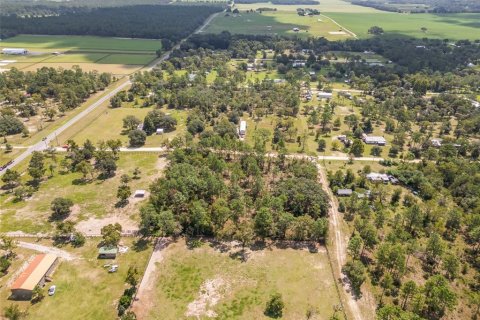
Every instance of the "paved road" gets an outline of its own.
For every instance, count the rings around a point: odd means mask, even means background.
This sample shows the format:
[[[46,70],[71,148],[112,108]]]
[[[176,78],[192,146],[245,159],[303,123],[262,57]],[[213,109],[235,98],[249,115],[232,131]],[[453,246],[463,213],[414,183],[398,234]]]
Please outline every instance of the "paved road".
[[[106,88],[104,95],[100,99],[89,106],[60,127],[49,134],[39,142],[31,146],[25,151],[13,160],[4,170],[0,171],[0,176],[3,175],[6,169],[11,169],[31,155],[35,151],[44,151],[54,139],[64,131],[73,125],[92,111],[111,98],[118,92],[127,88],[131,83],[129,79],[125,80],[122,80],[121,84],[113,90]],[[167,52],[144,68],[141,70],[146,71],[150,70],[165,60],[169,59],[171,52],[179,48],[181,44],[189,38],[190,36],[181,41],[169,51]],[[198,28],[193,34],[202,32],[204,29],[220,12],[212,15],[205,21],[203,25]]]

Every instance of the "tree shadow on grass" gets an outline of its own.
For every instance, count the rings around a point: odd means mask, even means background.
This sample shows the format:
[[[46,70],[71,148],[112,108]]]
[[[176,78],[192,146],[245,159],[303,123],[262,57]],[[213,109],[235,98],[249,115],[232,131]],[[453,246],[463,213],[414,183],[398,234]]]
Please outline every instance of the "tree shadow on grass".
[[[135,252],[141,252],[147,250],[150,246],[150,242],[148,239],[144,238],[140,238],[134,242],[132,248]]]

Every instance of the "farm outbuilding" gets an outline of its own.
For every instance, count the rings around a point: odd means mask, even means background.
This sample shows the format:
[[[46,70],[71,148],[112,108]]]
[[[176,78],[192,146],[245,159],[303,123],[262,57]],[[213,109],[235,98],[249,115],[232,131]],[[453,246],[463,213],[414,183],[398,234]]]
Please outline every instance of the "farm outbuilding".
[[[115,259],[118,252],[118,248],[113,246],[103,246],[99,248],[98,254],[98,258],[101,259]]]
[[[136,190],[134,194],[134,197],[137,198],[144,198],[146,194],[146,191],[144,190]]]
[[[246,121],[242,120],[241,122],[240,120],[239,135],[242,137],[244,137],[246,133],[247,124]]]
[[[2,51],[3,54],[16,55],[24,55],[28,53],[28,50],[21,48],[6,48],[2,49]]]
[[[53,254],[39,254],[32,260],[11,286],[12,297],[21,300],[31,300],[33,290],[37,286],[43,286],[48,276],[52,274],[58,262],[58,257]]]
[[[337,191],[337,195],[340,196],[351,196],[353,192],[352,189],[338,189]]]
[[[156,134],[159,135],[163,134],[164,133],[164,129],[162,128],[157,128],[156,130]]]

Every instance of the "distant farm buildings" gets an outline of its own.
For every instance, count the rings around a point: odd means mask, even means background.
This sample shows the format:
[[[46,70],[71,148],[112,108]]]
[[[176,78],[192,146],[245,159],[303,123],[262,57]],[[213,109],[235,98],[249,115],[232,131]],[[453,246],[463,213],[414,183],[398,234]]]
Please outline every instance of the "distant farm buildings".
[[[3,54],[14,55],[24,55],[28,53],[28,50],[21,48],[6,48],[2,49],[2,51]]]
[[[13,298],[23,300],[31,300],[33,291],[36,286],[43,286],[48,277],[52,274],[58,262],[58,256],[51,254],[39,254],[30,262],[26,268],[18,277],[12,285],[11,290]]]

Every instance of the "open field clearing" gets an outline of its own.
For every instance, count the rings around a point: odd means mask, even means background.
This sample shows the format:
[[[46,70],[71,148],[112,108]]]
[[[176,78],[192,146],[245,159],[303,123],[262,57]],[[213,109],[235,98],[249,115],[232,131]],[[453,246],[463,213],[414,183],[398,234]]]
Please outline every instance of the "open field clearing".
[[[59,141],[62,143],[69,139],[73,139],[78,143],[83,143],[87,138],[95,143],[101,140],[115,139],[119,139],[123,142],[124,146],[128,146],[128,135],[122,134],[123,128],[123,123],[122,119],[129,115],[133,115],[142,121],[149,111],[154,109],[150,107],[146,108],[128,106],[119,108],[103,108],[96,113],[88,116],[83,119],[74,127],[67,131],[59,137]],[[176,130],[160,135],[153,134],[147,137],[145,147],[160,147],[165,142],[172,139],[177,135],[185,132],[187,112],[185,111],[172,109],[171,111],[165,107],[161,109],[164,113],[169,114],[177,120]]]
[[[319,16],[307,17],[299,16],[295,11],[266,11],[262,13],[246,13],[242,11],[241,15],[237,16],[229,16],[221,15],[217,16],[207,28],[205,32],[218,33],[227,30],[232,33],[245,34],[267,34],[290,35],[296,34],[302,37],[314,36],[321,37],[325,37],[331,40],[337,40],[346,39],[351,36],[347,33],[341,32],[338,26],[329,19],[326,19]],[[299,28],[300,32],[294,32],[292,28]]]
[[[480,38],[480,14],[447,14],[443,15],[427,14],[409,14],[391,13],[378,11],[374,13],[351,13],[329,12],[325,14],[333,19],[339,24],[355,33],[360,37],[369,37],[368,30],[371,26],[377,25],[385,30],[385,36],[405,36],[421,38],[428,37],[428,38],[449,39],[455,40],[466,39],[474,40]],[[428,31],[422,32],[421,27],[426,27]]]
[[[0,198],[0,232],[21,231],[29,233],[52,231],[53,225],[48,221],[51,214],[50,205],[54,198],[63,197],[71,199],[74,204],[69,219],[76,221],[81,221],[82,231],[87,232],[96,232],[103,219],[114,216],[121,220],[125,229],[131,229],[137,227],[138,209],[143,202],[131,198],[129,204],[122,208],[116,208],[117,199],[116,194],[122,174],[127,174],[131,176],[135,168],[140,168],[141,172],[140,179],[132,180],[129,184],[132,192],[138,189],[148,189],[149,185],[159,174],[162,161],[155,153],[122,153],[117,163],[118,168],[114,177],[104,180],[94,180],[84,183],[80,173],[70,173],[62,174],[58,172],[60,167],[61,155],[57,156],[57,170],[54,174],[41,184],[39,190],[30,198],[25,201],[15,202],[13,194],[2,191]],[[25,161],[16,169],[20,172],[25,171],[29,161]],[[23,176],[24,181],[28,181],[29,177],[25,172]]]
[[[335,286],[325,249],[320,247],[312,252],[306,247],[299,245],[298,250],[288,246],[281,248],[274,245],[270,247],[249,249],[249,259],[243,263],[234,255],[242,248],[238,247],[225,248],[221,245],[216,248],[205,242],[200,248],[188,249],[184,241],[180,240],[169,245],[164,251],[164,259],[158,266],[156,286],[151,298],[154,303],[146,319],[165,319],[204,318],[215,315],[218,319],[264,319],[265,305],[271,294],[278,292],[283,295],[285,304],[283,319],[299,319],[304,317],[308,309],[316,310],[316,319],[327,319],[334,313],[333,308],[340,303],[336,293]],[[220,252],[220,247],[227,250]]]
[[[55,49],[64,50],[95,50],[118,51],[147,51],[154,52],[161,48],[161,42],[158,40],[136,39],[114,38],[87,36],[55,36],[47,35],[43,36],[39,35],[19,35],[14,37],[2,40],[1,47],[25,48],[37,51],[51,51]]]
[[[32,304],[27,301],[20,302],[6,300],[10,294],[9,285],[15,278],[15,272],[29,259],[39,253],[31,250],[20,248],[14,249],[18,256],[14,259],[7,275],[0,278],[0,306],[1,310],[13,303],[18,304],[22,310],[28,308],[28,315],[26,319],[38,320],[47,319],[71,320],[82,319],[92,319],[107,320],[116,318],[116,308],[118,300],[126,288],[125,279],[129,265],[135,265],[142,271],[151,252],[151,247],[136,244],[136,240],[128,238],[122,238],[121,243],[129,248],[126,253],[118,255],[114,263],[119,265],[118,272],[114,273],[108,273],[106,268],[102,268],[104,264],[113,262],[110,260],[101,260],[97,259],[99,239],[88,240],[83,247],[74,249],[69,246],[61,247],[79,258],[71,261],[62,260],[53,274],[53,281],[46,285],[45,292],[52,283],[57,286],[55,296],[46,296],[40,303]],[[51,240],[43,240],[39,242],[34,242],[48,246],[52,245]]]

